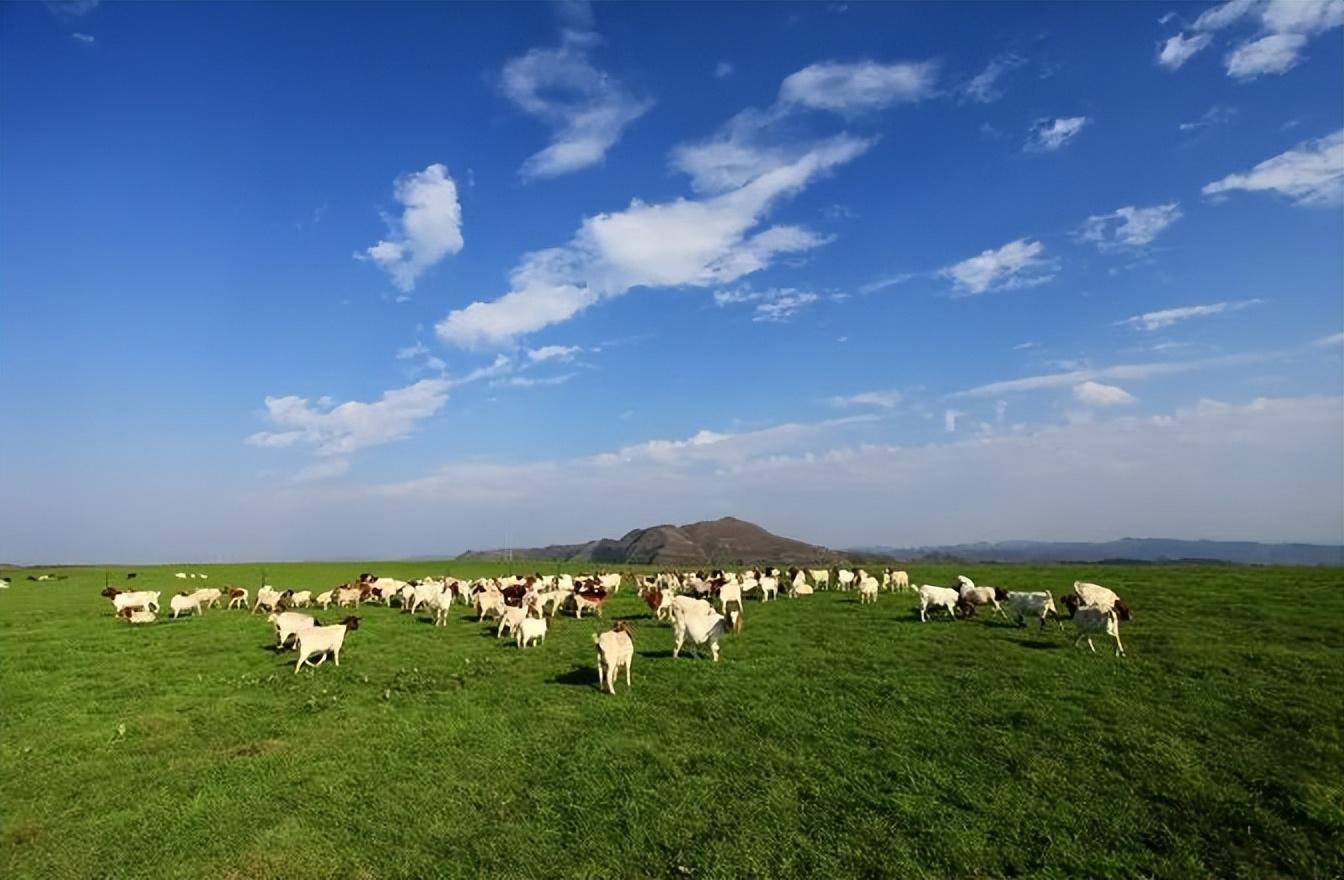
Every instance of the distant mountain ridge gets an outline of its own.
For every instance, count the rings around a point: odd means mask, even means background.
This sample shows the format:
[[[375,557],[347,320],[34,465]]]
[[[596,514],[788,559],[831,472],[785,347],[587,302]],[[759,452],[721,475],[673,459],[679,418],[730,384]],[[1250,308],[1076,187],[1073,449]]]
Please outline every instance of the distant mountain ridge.
[[[851,549],[849,553],[887,556],[907,560],[955,559],[973,562],[1132,562],[1212,561],[1243,564],[1307,565],[1344,566],[1344,545],[1323,545],[1299,543],[1273,543],[1145,538],[1123,538],[1106,542],[1070,542],[1014,541],[900,548],[887,546],[875,546]]]
[[[728,565],[768,562],[785,564],[800,563],[836,562],[845,557],[831,549],[775,535],[756,525],[733,517],[676,526],[667,524],[632,530],[619,539],[597,539],[586,543],[506,550],[467,551],[456,558],[463,560],[498,560],[508,558],[560,562],[587,562],[611,564],[715,565]]]

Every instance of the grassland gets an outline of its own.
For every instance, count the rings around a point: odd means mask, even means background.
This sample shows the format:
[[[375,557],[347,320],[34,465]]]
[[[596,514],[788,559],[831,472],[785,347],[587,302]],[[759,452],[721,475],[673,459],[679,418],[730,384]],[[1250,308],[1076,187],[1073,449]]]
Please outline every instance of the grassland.
[[[883,594],[876,608],[839,593],[747,607],[745,634],[725,645],[723,663],[670,658],[671,631],[653,622],[628,586],[616,597],[604,623],[562,619],[542,649],[519,652],[458,612],[445,630],[384,607],[363,610],[364,624],[348,641],[343,663],[295,676],[261,616],[215,610],[200,618],[133,628],[112,619],[100,569],[68,569],[65,581],[38,585],[19,578],[0,597],[0,875],[9,878],[171,877],[176,878],[482,877],[691,878],[880,877],[1339,877],[1344,865],[1344,570],[1213,567],[972,566],[961,570],[986,583],[1060,591],[1079,576],[1111,585],[1137,610],[1124,635],[1130,658],[1084,654],[1056,631],[1040,635],[991,621],[917,623],[911,596]],[[403,577],[446,571],[465,576],[502,569],[493,563],[269,565],[267,578],[279,586],[324,588],[366,569]],[[597,691],[590,634],[618,617],[635,626],[634,688],[611,698]],[[259,566],[209,566],[210,585],[259,583]],[[167,569],[140,568],[137,587],[178,588]],[[913,567],[918,582],[947,583],[952,567]]]

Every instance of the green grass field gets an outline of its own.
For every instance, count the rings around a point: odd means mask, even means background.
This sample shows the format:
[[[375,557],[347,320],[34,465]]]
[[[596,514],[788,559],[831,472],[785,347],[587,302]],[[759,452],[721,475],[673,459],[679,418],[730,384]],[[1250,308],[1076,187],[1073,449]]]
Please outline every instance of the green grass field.
[[[340,666],[292,674],[292,654],[276,655],[264,616],[216,610],[198,618],[134,628],[113,619],[101,569],[67,569],[69,580],[41,585],[18,578],[0,597],[0,875],[7,878],[660,877],[1341,877],[1344,867],[1344,570],[1216,567],[967,566],[956,570],[989,584],[1064,592],[1076,577],[1111,585],[1136,609],[1122,632],[1129,658],[1072,649],[1072,635],[1018,629],[993,620],[917,622],[912,594],[883,594],[874,608],[840,592],[746,607],[746,632],[725,644],[723,662],[670,657],[671,628],[653,622],[628,583],[600,621],[559,619],[544,647],[521,652],[458,610],[446,630],[386,607],[365,608]],[[322,590],[365,569],[399,577],[502,571],[493,563],[268,565],[270,583]],[[634,689],[598,692],[590,634],[623,617],[635,627]],[[260,566],[207,566],[209,585],[258,585]],[[179,588],[169,568],[140,568],[136,588]],[[953,567],[912,566],[914,582],[948,583]]]

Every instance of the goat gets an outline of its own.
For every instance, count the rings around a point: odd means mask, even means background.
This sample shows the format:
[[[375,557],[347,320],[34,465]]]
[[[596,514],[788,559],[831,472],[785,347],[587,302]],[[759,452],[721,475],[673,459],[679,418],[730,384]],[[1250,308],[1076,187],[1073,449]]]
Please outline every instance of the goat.
[[[539,645],[544,643],[547,632],[547,621],[543,618],[537,618],[525,617],[518,626],[516,632],[516,640],[519,649],[524,649],[529,644],[535,642]]]
[[[243,609],[248,605],[249,599],[249,592],[246,588],[232,587],[227,587],[227,594],[229,598],[226,608],[231,609],[242,607]]]
[[[1132,611],[1119,597],[1116,593],[1105,587],[1088,582],[1076,581],[1073,585],[1073,595],[1078,597],[1080,606],[1090,606],[1100,608],[1108,611],[1114,609],[1121,621],[1129,621],[1132,616]],[[1068,596],[1063,601],[1068,605]]]
[[[193,594],[202,604],[202,607],[216,607],[222,596],[221,590],[213,588],[204,588],[196,590]]]
[[[871,603],[875,604],[877,602],[880,583],[877,579],[870,576],[865,576],[858,581],[858,586],[859,600],[860,604]]]
[[[997,587],[963,587],[959,590],[960,598],[974,605],[991,605],[996,613],[1000,616],[1005,616],[999,601],[1007,598],[1007,592]]]
[[[321,665],[329,653],[333,656],[336,666],[339,667],[339,656],[347,633],[359,629],[360,617],[348,616],[337,625],[327,626],[314,626],[299,633],[297,639],[298,657],[295,667],[296,675],[305,663],[315,667]],[[308,659],[315,655],[319,657],[317,663],[310,663]]]
[[[193,614],[202,614],[203,610],[200,601],[194,594],[179,593],[170,598],[170,608],[173,619],[177,619],[181,613],[186,612]]]
[[[1096,653],[1091,636],[1095,634],[1104,634],[1112,640],[1114,647],[1114,656],[1123,657],[1125,653],[1119,634],[1119,615],[1116,609],[1105,610],[1096,606],[1078,607],[1073,616],[1078,633],[1073,646],[1078,647],[1079,643],[1085,639],[1092,652]],[[1064,603],[1068,604],[1068,600],[1075,597],[1066,595]]]
[[[1007,592],[1005,598],[1008,611],[1012,613],[1018,626],[1025,626],[1025,618],[1029,616],[1038,618],[1040,622],[1040,629],[1044,629],[1047,616],[1054,615],[1062,630],[1062,625],[1052,596],[1047,590],[1038,592]]]
[[[952,588],[927,585],[922,585],[918,591],[919,601],[919,614],[922,622],[927,622],[927,609],[940,607],[946,610],[951,618],[955,619],[957,611],[961,611],[966,616],[972,616],[974,612],[974,605],[961,599],[959,592]]]
[[[673,658],[677,657],[685,641],[689,638],[694,652],[698,654],[698,647],[708,644],[714,663],[719,660],[720,652],[719,643],[722,636],[731,629],[734,634],[740,634],[743,626],[743,617],[740,611],[729,612],[727,617],[712,610],[709,614],[687,614],[674,613],[674,643]]]
[[[583,608],[589,608],[594,610],[598,617],[602,616],[604,606],[609,599],[609,595],[606,590],[600,587],[590,587],[574,591],[572,595],[575,607],[576,618],[581,618]]]
[[[258,588],[256,599],[251,612],[255,614],[257,610],[264,607],[269,611],[277,611],[281,602],[286,596],[286,592],[277,591],[268,585]]]
[[[299,633],[318,625],[316,620],[310,615],[293,612],[281,612],[270,614],[267,619],[274,627],[277,638],[277,647],[283,650],[292,639],[296,638]]]
[[[731,601],[736,603],[739,611],[744,610],[742,596],[742,586],[734,582],[730,582],[722,585],[719,591],[719,598],[723,612],[726,614],[728,610],[728,605]]]
[[[830,571],[828,570],[808,570],[807,574],[812,578],[813,583],[817,589],[828,589],[830,580]]]
[[[332,589],[318,594],[314,599],[314,603],[324,610],[328,609],[335,599],[336,590]]]
[[[631,687],[631,666],[634,653],[634,647],[628,624],[621,620],[610,630],[600,635],[594,633],[593,640],[597,650],[597,659],[599,678],[599,690],[605,685],[610,694],[615,694],[614,682],[623,666],[625,670],[627,687]]]
[[[497,638],[501,637],[506,631],[512,634],[515,629],[528,617],[528,608],[521,606],[517,607],[509,606],[504,609],[500,615],[496,633]]]

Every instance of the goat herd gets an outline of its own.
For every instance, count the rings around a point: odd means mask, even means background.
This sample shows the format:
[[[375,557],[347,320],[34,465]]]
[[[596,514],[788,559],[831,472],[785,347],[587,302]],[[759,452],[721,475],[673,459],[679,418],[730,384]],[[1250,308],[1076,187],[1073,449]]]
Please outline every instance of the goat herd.
[[[365,602],[398,603],[404,612],[431,611],[436,626],[446,625],[453,604],[471,605],[479,621],[497,617],[496,638],[510,633],[520,649],[543,643],[557,611],[569,608],[578,619],[588,610],[600,617],[605,606],[622,585],[623,574],[508,576],[467,581],[451,577],[430,577],[408,582],[364,572],[357,580],[314,595],[311,591],[277,590],[268,585],[259,588],[253,602],[248,589],[231,585],[177,593],[168,600],[172,617],[200,614],[224,600],[226,607],[267,611],[280,649],[297,648],[296,673],[305,665],[318,666],[330,655],[337,666],[346,635],[359,628],[360,617],[350,615],[329,626],[294,608],[357,608]],[[1051,592],[1010,592],[997,587],[978,586],[968,577],[958,576],[956,586],[910,585],[907,572],[886,568],[878,578],[863,570],[750,569],[738,572],[630,574],[654,617],[673,623],[674,659],[688,642],[695,654],[704,646],[718,662],[722,637],[743,632],[743,596],[758,591],[762,603],[778,599],[781,588],[793,599],[830,589],[856,590],[860,604],[876,603],[880,590],[916,592],[920,621],[927,621],[929,612],[941,609],[951,618],[973,616],[981,606],[1024,627],[1028,619],[1037,619],[1042,630],[1051,616],[1063,627]],[[1131,609],[1109,588],[1080,581],[1061,599],[1077,628],[1076,646],[1085,639],[1094,653],[1091,636],[1104,635],[1113,641],[1115,656],[1124,656],[1118,622],[1131,619]],[[615,681],[623,669],[628,687],[634,648],[629,626],[619,621],[608,631],[595,635],[599,686],[615,694]],[[133,624],[152,624],[160,610],[160,590],[125,591],[109,586],[101,594],[112,602],[116,616]],[[207,575],[182,573],[177,578],[205,579]]]

